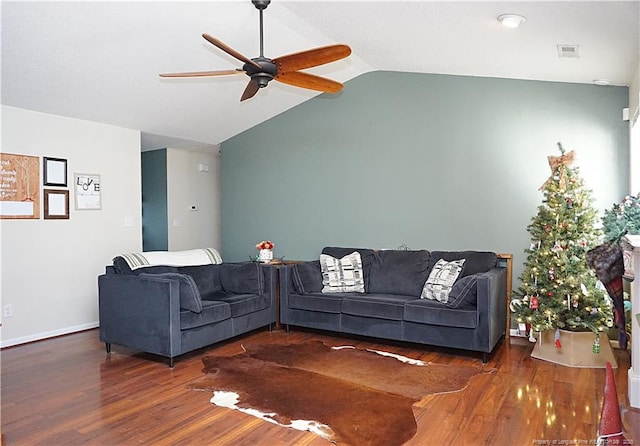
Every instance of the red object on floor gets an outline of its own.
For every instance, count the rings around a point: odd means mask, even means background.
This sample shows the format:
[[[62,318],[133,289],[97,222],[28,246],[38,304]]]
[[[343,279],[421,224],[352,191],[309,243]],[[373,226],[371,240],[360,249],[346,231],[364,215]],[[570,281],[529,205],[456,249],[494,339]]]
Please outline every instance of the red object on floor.
[[[611,364],[607,361],[606,366],[606,377],[604,391],[604,400],[599,428],[598,445],[622,445],[627,444],[622,432],[622,425],[617,393],[613,371]]]

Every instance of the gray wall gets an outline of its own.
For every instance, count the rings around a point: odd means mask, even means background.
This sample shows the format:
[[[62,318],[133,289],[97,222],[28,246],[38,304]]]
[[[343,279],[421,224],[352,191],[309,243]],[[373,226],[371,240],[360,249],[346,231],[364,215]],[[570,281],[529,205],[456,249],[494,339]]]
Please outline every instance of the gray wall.
[[[628,123],[622,121],[622,108],[628,106],[628,88],[502,79],[373,71],[349,81],[339,95],[322,95],[222,143],[222,248],[225,261],[244,260],[255,253],[254,243],[267,238],[275,242],[275,255],[291,259],[315,259],[324,245],[394,248],[404,244],[413,249],[472,249],[514,253],[515,280],[525,259],[523,251],[530,243],[526,228],[544,198],[538,189],[550,174],[546,155],[558,155],[557,142],[577,151],[577,163],[598,209],[606,209],[627,193],[629,158]]]
[[[142,176],[142,234],[144,251],[157,251],[168,250],[167,201],[167,152],[165,148],[151,151],[142,152],[141,164]]]

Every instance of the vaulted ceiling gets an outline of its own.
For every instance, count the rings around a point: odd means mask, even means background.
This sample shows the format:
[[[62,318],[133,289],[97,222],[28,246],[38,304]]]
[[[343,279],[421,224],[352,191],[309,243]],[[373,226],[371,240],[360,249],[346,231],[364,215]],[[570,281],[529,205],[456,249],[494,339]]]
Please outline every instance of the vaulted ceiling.
[[[2,104],[135,129],[143,131],[143,146],[173,147],[217,144],[307,100],[319,93],[273,82],[250,100],[239,102],[248,79],[245,75],[190,79],[160,79],[160,72],[236,69],[243,64],[204,40],[200,34],[209,33],[249,58],[259,56],[259,14],[249,0],[222,1],[36,2],[3,0],[2,5]],[[523,1],[495,2],[473,1],[403,1],[273,0],[264,13],[264,53],[271,58],[333,43],[347,43],[353,51],[349,58],[307,71],[344,82],[366,72],[380,70],[584,83],[605,79],[612,85],[629,85],[640,56],[640,1]],[[516,30],[503,27],[495,18],[504,12],[524,15],[528,20]],[[559,58],[557,45],[577,45],[579,58]]]

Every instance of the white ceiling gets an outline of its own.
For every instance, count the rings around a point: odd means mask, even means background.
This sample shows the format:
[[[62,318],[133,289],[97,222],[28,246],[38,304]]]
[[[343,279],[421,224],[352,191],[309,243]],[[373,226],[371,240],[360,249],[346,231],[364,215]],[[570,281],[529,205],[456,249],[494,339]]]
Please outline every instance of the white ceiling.
[[[158,74],[164,72],[235,69],[243,64],[206,42],[200,35],[207,32],[250,58],[259,56],[259,14],[249,0],[181,2],[2,1],[2,104],[135,129],[143,131],[143,148],[215,145],[318,94],[273,81],[250,100],[238,102],[248,80],[244,75],[191,79],[159,79]],[[308,71],[343,82],[373,70],[383,70],[587,83],[606,78],[613,85],[629,85],[640,56],[640,1],[520,1],[496,2],[474,1],[391,1],[273,0],[264,13],[265,56],[272,58],[315,47],[346,42],[354,50],[350,58]],[[528,19],[518,30],[502,27],[495,18],[502,13],[519,13]],[[580,59],[558,58],[558,45],[579,45]]]

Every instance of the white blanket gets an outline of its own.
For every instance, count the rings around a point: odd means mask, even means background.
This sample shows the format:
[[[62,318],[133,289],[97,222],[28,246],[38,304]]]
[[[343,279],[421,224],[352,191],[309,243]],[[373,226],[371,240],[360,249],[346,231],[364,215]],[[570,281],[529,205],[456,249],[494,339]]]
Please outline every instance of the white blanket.
[[[218,251],[213,248],[198,249],[179,251],[154,251],[139,253],[122,254],[121,256],[128,264],[132,270],[145,267],[158,265],[175,266],[191,266],[222,263],[222,258]]]

